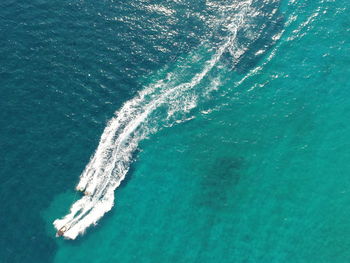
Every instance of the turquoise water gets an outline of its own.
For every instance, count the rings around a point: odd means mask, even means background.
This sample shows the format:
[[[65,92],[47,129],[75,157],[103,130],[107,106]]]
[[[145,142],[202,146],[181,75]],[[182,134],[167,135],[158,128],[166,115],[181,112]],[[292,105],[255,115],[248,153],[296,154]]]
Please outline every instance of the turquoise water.
[[[95,2],[91,1],[65,3],[36,1],[30,4],[21,4],[8,1],[1,4],[0,92],[1,178],[1,221],[0,262],[328,262],[349,262],[350,210],[349,150],[348,141],[350,133],[347,123],[350,106],[348,95],[350,19],[348,15],[350,6],[347,1],[253,1],[248,8],[237,5],[238,1],[208,2],[126,1],[122,3],[110,1]],[[164,98],[130,136],[138,138],[125,179],[116,190],[114,207],[98,221],[97,226],[91,226],[74,240],[56,239],[53,221],[66,215],[71,205],[82,196],[73,191],[84,168],[98,146],[101,135],[116,110],[122,111],[125,102],[135,100],[138,91],[148,90],[161,81],[160,88],[138,104],[129,124],[153,102]],[[205,72],[198,85],[194,85],[196,74]],[[206,72],[209,64],[216,58],[215,65]],[[170,89],[175,91],[164,97]]]

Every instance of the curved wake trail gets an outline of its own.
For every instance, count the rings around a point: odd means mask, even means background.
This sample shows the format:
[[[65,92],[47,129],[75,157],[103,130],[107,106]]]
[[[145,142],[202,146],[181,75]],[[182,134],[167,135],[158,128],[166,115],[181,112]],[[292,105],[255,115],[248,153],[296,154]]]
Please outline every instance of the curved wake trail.
[[[241,1],[234,7],[240,10],[230,18],[230,22],[226,27],[230,33],[224,40],[222,44],[206,62],[201,70],[192,76],[188,82],[178,83],[178,76],[176,72],[142,90],[136,97],[126,102],[116,114],[108,123],[101,137],[97,150],[81,175],[80,180],[76,188],[80,191],[85,191],[85,196],[74,203],[70,209],[70,213],[61,219],[57,219],[53,223],[57,230],[64,229],[63,237],[74,239],[81,234],[90,226],[96,224],[99,219],[114,206],[114,191],[125,177],[129,169],[133,153],[136,149],[140,141],[160,128],[156,123],[160,117],[154,113],[161,108],[166,108],[166,116],[163,121],[176,118],[176,114],[185,113],[196,105],[196,101],[203,91],[193,91],[203,81],[218,63],[225,52],[234,47],[238,30],[243,26],[251,5],[251,1]],[[180,103],[186,94],[190,94],[190,104],[185,107]]]

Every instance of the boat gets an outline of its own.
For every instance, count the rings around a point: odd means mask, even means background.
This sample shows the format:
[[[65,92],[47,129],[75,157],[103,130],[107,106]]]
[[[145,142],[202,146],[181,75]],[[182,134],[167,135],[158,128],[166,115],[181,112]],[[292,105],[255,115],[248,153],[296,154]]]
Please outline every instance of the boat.
[[[63,236],[64,234],[68,229],[66,226],[64,226],[58,230],[56,234],[57,237]]]

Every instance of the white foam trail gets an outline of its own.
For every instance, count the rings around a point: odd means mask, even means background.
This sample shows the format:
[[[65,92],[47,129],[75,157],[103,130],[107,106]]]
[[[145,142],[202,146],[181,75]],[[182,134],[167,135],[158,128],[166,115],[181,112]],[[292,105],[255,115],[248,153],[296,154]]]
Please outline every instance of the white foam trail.
[[[65,226],[67,230],[63,233],[65,238],[74,239],[91,225],[96,223],[101,217],[113,207],[114,201],[114,190],[118,187],[128,171],[132,158],[132,154],[136,149],[139,142],[159,127],[150,124],[155,122],[152,118],[155,111],[163,105],[171,105],[177,103],[176,107],[168,107],[167,118],[170,119],[176,113],[188,110],[195,106],[196,98],[195,92],[192,95],[191,102],[188,107],[181,107],[181,99],[188,92],[194,89],[208,74],[215,66],[229,47],[233,46],[238,30],[244,23],[244,19],[251,4],[251,1],[241,1],[236,8],[238,7],[240,11],[233,16],[231,22],[227,27],[231,32],[224,42],[204,65],[203,69],[194,75],[189,82],[177,84],[176,74],[168,74],[167,78],[147,87],[143,90],[134,98],[126,102],[118,112],[116,112],[116,116],[109,121],[101,137],[97,150],[81,175],[80,180],[77,186],[78,190],[84,191],[88,194],[83,197],[72,205],[70,212],[64,218],[55,220],[53,224],[57,230]]]

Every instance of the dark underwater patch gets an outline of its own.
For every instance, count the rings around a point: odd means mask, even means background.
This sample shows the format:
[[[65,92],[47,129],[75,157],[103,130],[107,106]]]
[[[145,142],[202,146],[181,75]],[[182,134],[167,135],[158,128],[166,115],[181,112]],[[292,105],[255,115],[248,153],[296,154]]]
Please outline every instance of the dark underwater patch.
[[[230,191],[232,191],[239,182],[242,175],[241,170],[244,164],[243,158],[237,157],[222,157],[215,159],[211,164],[204,166],[205,172],[201,178],[200,187],[198,194],[198,196],[196,196],[197,204],[215,210],[219,210],[223,209],[228,206],[228,201],[231,197],[230,196]]]

